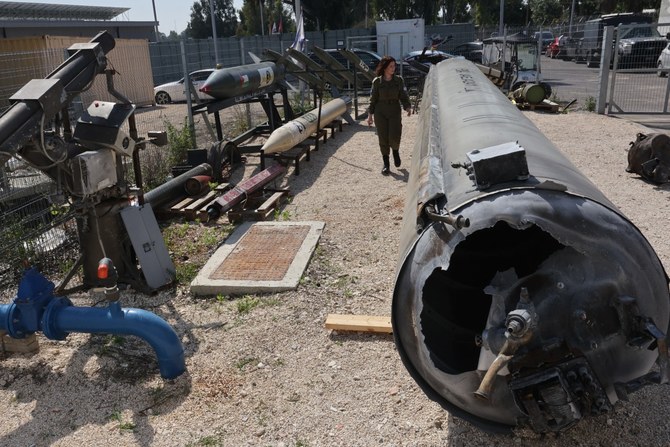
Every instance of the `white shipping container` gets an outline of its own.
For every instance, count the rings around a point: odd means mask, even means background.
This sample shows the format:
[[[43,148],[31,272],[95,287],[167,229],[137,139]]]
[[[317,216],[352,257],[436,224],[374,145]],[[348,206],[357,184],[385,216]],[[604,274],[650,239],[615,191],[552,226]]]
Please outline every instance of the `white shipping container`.
[[[423,50],[425,43],[425,21],[420,17],[415,19],[408,19],[376,22],[376,28],[378,44],[377,49],[378,54],[383,55],[389,55],[399,60],[409,52]]]

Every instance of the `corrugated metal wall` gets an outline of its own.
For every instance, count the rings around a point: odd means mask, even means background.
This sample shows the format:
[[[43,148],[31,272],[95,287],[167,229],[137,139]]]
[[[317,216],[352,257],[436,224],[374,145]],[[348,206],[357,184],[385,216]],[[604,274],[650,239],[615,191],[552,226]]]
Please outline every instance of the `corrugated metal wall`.
[[[37,36],[13,39],[0,39],[0,107],[4,108],[10,105],[7,99],[29,81],[36,78],[43,78],[64,61],[67,57],[67,48],[76,43],[82,43],[82,38],[67,36]],[[153,94],[152,71],[148,42],[144,40],[128,39],[116,39],[116,47],[108,54],[109,66],[115,68],[123,82],[123,87],[117,84],[117,89],[137,105],[153,104]],[[108,93],[104,77],[98,76],[92,87],[82,95],[82,101],[87,104],[93,100],[115,101],[115,99]]]

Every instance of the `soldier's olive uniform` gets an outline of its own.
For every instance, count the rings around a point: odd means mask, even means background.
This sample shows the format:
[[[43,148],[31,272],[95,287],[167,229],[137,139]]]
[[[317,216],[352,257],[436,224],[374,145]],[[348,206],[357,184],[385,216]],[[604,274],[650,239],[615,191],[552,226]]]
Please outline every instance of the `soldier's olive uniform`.
[[[403,81],[402,77],[395,75],[390,81],[385,81],[382,76],[378,76],[373,80],[370,100],[369,113],[373,114],[377,129],[380,148],[382,155],[388,157],[390,148],[395,151],[399,150],[402,131],[402,119],[401,102],[403,110],[411,107],[409,97]]]

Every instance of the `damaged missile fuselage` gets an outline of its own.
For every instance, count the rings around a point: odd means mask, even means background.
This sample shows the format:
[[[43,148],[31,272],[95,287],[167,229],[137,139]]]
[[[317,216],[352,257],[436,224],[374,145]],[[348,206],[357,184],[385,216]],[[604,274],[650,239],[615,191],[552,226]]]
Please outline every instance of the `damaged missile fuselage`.
[[[525,425],[540,433],[562,431],[586,417],[609,412],[617,402],[642,385],[667,381],[667,346],[665,341],[670,313],[667,275],[655,252],[639,230],[540,133],[471,62],[455,58],[432,67],[426,81],[408,189],[392,313],[395,341],[406,367],[428,395],[454,414],[488,430],[497,431]],[[651,372],[656,361],[662,367]]]

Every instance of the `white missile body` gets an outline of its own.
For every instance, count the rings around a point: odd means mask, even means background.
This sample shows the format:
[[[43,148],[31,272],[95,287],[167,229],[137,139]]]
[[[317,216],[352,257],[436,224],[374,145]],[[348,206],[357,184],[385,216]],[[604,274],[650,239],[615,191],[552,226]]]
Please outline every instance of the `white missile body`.
[[[317,131],[317,125],[319,109],[316,108],[274,130],[261,149],[266,153],[274,153],[286,151],[296,146]],[[350,98],[344,96],[332,100],[322,105],[320,125],[323,128],[335,119],[349,110],[351,102]]]

